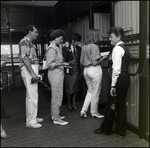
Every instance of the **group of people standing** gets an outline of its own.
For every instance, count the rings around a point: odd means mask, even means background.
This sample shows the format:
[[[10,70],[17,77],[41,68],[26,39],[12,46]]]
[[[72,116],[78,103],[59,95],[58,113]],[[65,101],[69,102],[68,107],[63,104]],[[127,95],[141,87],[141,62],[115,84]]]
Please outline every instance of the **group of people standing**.
[[[65,82],[65,89],[67,96],[67,100],[68,102],[67,107],[70,112],[72,109],[77,110],[76,102],[77,94],[79,87],[79,78],[83,75],[86,81],[88,88],[87,92],[81,113],[81,117],[87,117],[86,113],[90,104],[91,104],[91,113],[92,117],[101,118],[105,116],[98,114],[98,105],[102,79],[102,71],[100,63],[108,57],[106,56],[101,57],[99,47],[95,44],[99,41],[100,35],[99,30],[93,29],[94,30],[89,30],[89,34],[88,34],[86,43],[81,50],[81,47],[78,46],[78,42],[81,41],[81,35],[77,33],[72,33],[68,40],[66,40],[66,45],[68,42],[68,46],[62,49],[62,54],[59,47],[62,42],[63,44],[63,38],[65,41],[65,36],[63,31],[58,29],[53,31],[50,35],[51,43],[47,50],[46,58],[48,70],[48,78],[51,85],[52,90],[51,107],[51,113],[53,117],[53,124],[65,125],[69,123],[65,121],[59,115],[60,111],[59,109],[62,103],[63,93],[63,82]],[[72,105],[70,104],[72,100]]]
[[[96,29],[90,29],[87,33],[87,37],[84,44],[82,48],[78,46],[79,41],[82,39],[81,35],[77,33],[72,33],[68,40],[66,40],[66,35],[64,31],[60,29],[55,29],[50,35],[50,44],[47,49],[46,58],[48,70],[48,78],[51,88],[52,92],[51,101],[51,118],[54,124],[63,125],[69,124],[68,122],[63,120],[66,116],[60,116],[60,106],[62,105],[63,93],[63,85],[65,81],[65,90],[67,94],[67,107],[69,111],[77,110],[76,102],[77,94],[79,87],[79,78],[84,76],[87,86],[87,93],[85,97],[84,103],[80,113],[81,117],[87,118],[87,112],[90,105],[90,112],[92,117],[102,118],[105,117],[98,112],[98,107],[99,99],[102,83],[102,76],[103,74],[101,66],[101,62],[108,58],[105,54],[102,58],[100,51],[98,44],[97,44],[100,38],[100,31]],[[129,53],[123,42],[123,38],[124,34],[122,27],[112,27],[109,32],[111,44],[115,47],[114,48],[111,55],[112,63],[111,69],[112,75],[110,78],[110,97],[108,101],[115,96],[117,102],[116,105],[117,117],[116,134],[123,136],[125,135],[126,129],[125,122],[126,124],[126,110],[125,110],[127,90],[128,90],[129,84],[128,68],[129,64]],[[38,61],[35,50],[35,46],[31,42],[37,38],[38,34],[37,28],[33,25],[29,25],[26,29],[28,34],[20,41],[19,46],[21,58],[21,62],[20,66],[21,70],[21,75],[24,81],[26,89],[26,126],[30,128],[38,128],[42,127],[42,124],[38,123],[43,121],[43,119],[37,117],[38,103],[38,90],[37,86],[38,76]],[[101,127],[94,130],[95,134],[99,134],[106,131]],[[68,45],[60,51],[60,45],[65,41]],[[35,83],[30,83],[32,78]],[[105,124],[103,122],[103,127]]]

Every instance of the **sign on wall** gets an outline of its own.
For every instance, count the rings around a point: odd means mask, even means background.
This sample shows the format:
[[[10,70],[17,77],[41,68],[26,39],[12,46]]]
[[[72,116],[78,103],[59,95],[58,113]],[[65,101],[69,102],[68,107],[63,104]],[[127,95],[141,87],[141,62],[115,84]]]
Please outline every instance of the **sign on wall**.
[[[139,45],[130,45],[126,46],[128,47],[130,54],[130,58],[139,58]]]

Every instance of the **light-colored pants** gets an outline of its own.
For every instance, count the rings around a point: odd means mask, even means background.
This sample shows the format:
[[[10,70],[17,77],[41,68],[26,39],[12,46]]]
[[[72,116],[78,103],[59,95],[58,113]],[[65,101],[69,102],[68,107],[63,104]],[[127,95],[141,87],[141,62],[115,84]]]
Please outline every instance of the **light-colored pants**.
[[[92,66],[86,67],[84,69],[84,77],[88,88],[86,96],[84,102],[82,109],[82,110],[87,111],[90,104],[91,102],[91,108],[90,112],[91,114],[96,113],[98,113],[98,107],[99,97],[101,89],[102,79],[102,70],[100,65],[96,66]]]
[[[38,102],[38,83],[35,83],[31,84],[31,77],[32,79],[31,75],[25,66],[24,65],[21,69],[21,75],[23,79],[26,89],[26,123],[34,124],[37,123],[36,116],[37,118]],[[31,65],[35,73],[38,75],[38,65]]]
[[[53,120],[59,120],[60,118],[60,107],[62,104],[63,94],[63,90],[64,74],[63,69],[57,68],[53,69],[55,70],[49,70],[48,72],[48,76],[49,82],[51,85],[52,92],[51,103],[51,116],[53,116]]]

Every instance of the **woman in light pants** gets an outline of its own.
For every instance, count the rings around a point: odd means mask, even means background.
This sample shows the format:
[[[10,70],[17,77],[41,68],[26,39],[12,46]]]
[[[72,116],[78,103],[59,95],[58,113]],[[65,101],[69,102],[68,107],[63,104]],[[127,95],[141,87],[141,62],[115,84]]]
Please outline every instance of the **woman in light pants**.
[[[99,96],[101,88],[102,80],[102,70],[100,65],[96,65],[98,66],[93,66],[85,67],[84,70],[84,77],[86,81],[86,83],[88,87],[87,93],[85,99],[84,104],[82,108],[82,110],[86,111],[86,113],[91,102],[91,109],[90,111],[93,116],[95,116],[92,114],[98,114],[98,108]]]
[[[60,106],[62,105],[63,93],[64,72],[64,66],[70,65],[68,63],[64,62],[61,50],[59,48],[66,36],[65,32],[64,31],[60,29],[56,29],[50,34],[50,38],[52,39],[50,44],[47,49],[46,59],[47,63],[48,71],[48,79],[52,89],[51,106],[51,112],[53,123],[56,125],[66,125],[69,123],[63,120],[64,116],[60,116]]]
[[[99,30],[95,29],[90,29],[92,30],[89,30],[85,44],[82,49],[81,54],[80,62],[81,64],[84,68],[84,72],[83,72],[86,83],[88,88],[84,103],[81,112],[81,116],[83,117],[87,117],[86,113],[90,104],[91,104],[91,108],[90,112],[93,118],[94,117],[101,118],[105,116],[99,114],[98,111],[99,95],[100,95],[102,80],[102,72],[101,65],[100,65],[103,60],[107,58],[107,56],[106,55],[102,57],[101,56],[99,48],[97,44],[96,43],[98,42],[100,33],[99,34]]]

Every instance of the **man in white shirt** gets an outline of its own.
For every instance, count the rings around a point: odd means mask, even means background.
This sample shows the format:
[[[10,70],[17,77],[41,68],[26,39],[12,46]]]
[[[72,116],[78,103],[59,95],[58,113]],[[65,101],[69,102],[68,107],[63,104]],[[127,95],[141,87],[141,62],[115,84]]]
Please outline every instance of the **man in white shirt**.
[[[130,58],[130,56],[129,52],[127,48],[123,42],[124,32],[122,27],[116,26],[118,27],[112,27],[109,32],[111,44],[112,45],[114,46],[112,53],[112,70],[110,94],[110,97],[106,105],[106,109],[105,118],[103,122],[100,127],[100,128],[94,130],[94,133],[97,134],[103,133],[103,132],[111,134],[112,132],[112,126],[107,122],[111,119],[107,116],[110,116],[110,107],[115,100],[116,102],[116,106],[115,110],[117,114],[116,121],[115,131],[115,135],[119,136],[119,137],[123,138],[125,137],[126,129],[126,100],[129,84],[130,86],[130,79],[128,74],[128,70]],[[109,128],[110,131],[108,131],[108,124],[111,128]],[[106,127],[107,125],[107,129]]]
[[[32,41],[36,40],[37,36],[38,36],[38,32],[37,28],[33,25],[28,25],[25,30],[26,30],[26,36],[19,42],[20,58],[20,63],[21,75],[23,79],[26,89],[26,127],[31,128],[41,128],[42,126],[42,124],[38,123],[43,121],[43,119],[42,118],[38,118],[37,116],[38,108],[38,82],[37,82],[39,78],[38,77],[38,67],[39,69],[38,61],[35,49],[36,48]],[[33,82],[35,83],[32,83]]]

